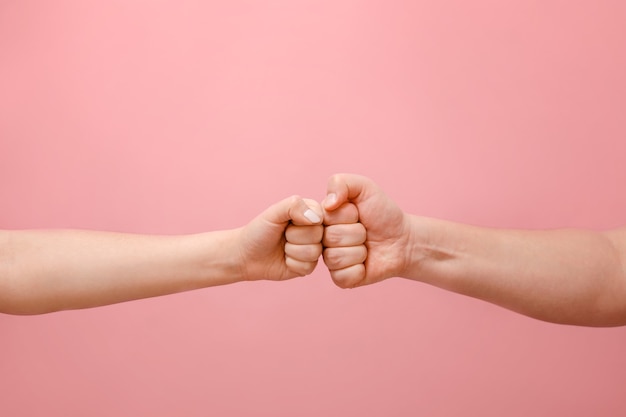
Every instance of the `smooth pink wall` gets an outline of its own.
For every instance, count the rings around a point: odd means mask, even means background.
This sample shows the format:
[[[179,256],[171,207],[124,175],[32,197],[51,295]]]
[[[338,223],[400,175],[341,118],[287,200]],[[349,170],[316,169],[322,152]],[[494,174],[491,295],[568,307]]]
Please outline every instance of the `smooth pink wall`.
[[[626,224],[626,7],[622,1],[240,1],[4,1],[0,1],[0,228],[88,228],[145,233],[187,233],[241,226],[274,201],[294,193],[322,199],[328,175],[343,171],[370,175],[408,212],[487,226],[536,228],[575,227],[602,229]],[[89,310],[32,317],[0,316],[0,416],[340,416],[626,416],[626,329],[589,329],[545,324],[484,303],[400,278],[350,292],[335,288],[322,264],[311,277],[283,283],[247,283]]]

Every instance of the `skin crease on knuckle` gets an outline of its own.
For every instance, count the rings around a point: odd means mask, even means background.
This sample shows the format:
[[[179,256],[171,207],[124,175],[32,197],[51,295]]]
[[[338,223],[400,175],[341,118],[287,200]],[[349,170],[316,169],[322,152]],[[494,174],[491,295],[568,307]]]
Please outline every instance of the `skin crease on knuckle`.
[[[334,283],[339,287],[343,289],[348,289],[353,288],[357,286],[363,281],[365,274],[364,266],[361,264],[347,267],[339,270],[331,271],[331,277]]]
[[[337,247],[341,246],[341,242],[343,239],[343,235],[341,232],[341,225],[336,226],[328,226],[324,233],[323,240],[323,244],[328,247]]]
[[[314,270],[317,265],[317,261],[311,262],[305,262],[296,260],[292,258],[287,258],[287,264],[288,268],[297,274],[302,277],[311,274]]]
[[[287,243],[285,246],[285,251],[286,255],[294,259],[305,262],[311,262],[317,260],[321,254],[321,244],[296,245]]]
[[[342,225],[328,226],[324,234],[323,242],[325,246],[332,247],[353,246],[363,244],[366,239],[366,231],[363,225],[359,223],[354,223],[356,224]]]
[[[327,248],[323,250],[323,260],[325,264],[331,272],[335,269],[334,266],[334,262],[335,258],[333,256],[333,248]]]
[[[364,263],[367,257],[367,248],[363,245],[362,245],[343,248],[327,248],[324,253],[324,260],[329,269],[334,270],[342,269]]]
[[[303,245],[303,254],[302,252],[303,261],[312,262],[317,260],[321,254],[321,245],[317,244],[313,244],[309,245]]]

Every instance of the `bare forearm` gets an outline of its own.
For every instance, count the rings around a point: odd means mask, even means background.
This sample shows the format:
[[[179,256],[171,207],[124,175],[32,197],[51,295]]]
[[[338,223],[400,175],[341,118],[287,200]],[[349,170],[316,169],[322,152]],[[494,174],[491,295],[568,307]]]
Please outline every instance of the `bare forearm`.
[[[406,277],[418,280],[453,291],[488,301],[532,317],[553,322],[585,325],[606,326],[626,324],[626,280],[621,253],[616,244],[616,235],[576,230],[532,231],[499,230],[482,228],[431,219],[412,217],[412,235],[420,237],[412,248],[412,262],[406,272]]]
[[[219,232],[182,236],[152,236],[86,231],[67,230],[63,231],[18,231],[0,232],[0,311],[15,314],[35,314],[68,309],[84,308],[173,293],[209,286],[231,283],[239,279],[239,267],[233,246],[232,231]]]

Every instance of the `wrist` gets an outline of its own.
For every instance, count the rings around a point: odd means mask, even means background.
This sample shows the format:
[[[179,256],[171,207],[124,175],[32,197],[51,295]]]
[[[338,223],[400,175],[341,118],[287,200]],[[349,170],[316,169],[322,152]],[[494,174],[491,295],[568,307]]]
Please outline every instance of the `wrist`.
[[[444,274],[445,269],[457,256],[454,243],[450,241],[453,237],[450,232],[449,227],[449,223],[441,220],[424,217],[412,216],[408,216],[409,229],[406,256],[406,262],[402,277],[419,281],[431,283],[437,280],[437,276]]]
[[[245,279],[243,260],[239,248],[239,241],[240,229],[227,230],[210,232],[197,235],[203,242],[202,246],[201,265],[202,274],[208,286],[228,284],[244,281]]]

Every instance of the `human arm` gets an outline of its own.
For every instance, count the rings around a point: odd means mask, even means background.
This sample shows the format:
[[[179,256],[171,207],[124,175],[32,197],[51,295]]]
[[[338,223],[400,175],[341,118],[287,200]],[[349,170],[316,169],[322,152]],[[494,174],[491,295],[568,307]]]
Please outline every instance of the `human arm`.
[[[327,213],[326,225],[332,221],[331,213],[349,201],[358,209],[359,220],[368,232],[366,240],[367,258],[358,273],[339,275],[346,268],[354,268],[359,259],[343,257],[340,263],[332,264],[335,282],[340,286],[351,287],[369,284],[394,276],[407,278],[427,283],[451,291],[481,299],[538,319],[559,323],[594,326],[626,325],[626,229],[601,232],[578,230],[527,231],[484,228],[405,214],[368,178],[347,174],[340,174],[330,179],[328,192],[337,196],[336,202],[326,200],[323,204]],[[326,241],[325,262],[338,247],[329,247]],[[348,225],[334,225],[349,234]]]
[[[291,197],[272,206],[242,228],[182,236],[157,236],[74,230],[56,230],[0,231],[0,312],[15,314],[38,314],[61,310],[86,308],[242,281],[262,279],[282,280],[308,274],[314,269],[321,251],[321,210],[315,201]]]

